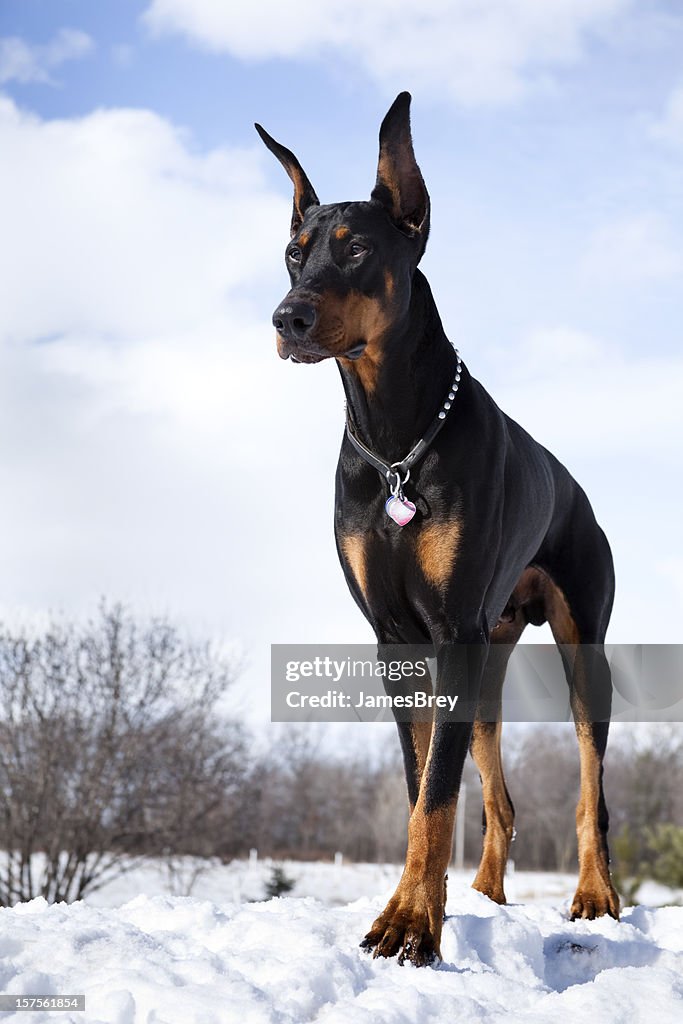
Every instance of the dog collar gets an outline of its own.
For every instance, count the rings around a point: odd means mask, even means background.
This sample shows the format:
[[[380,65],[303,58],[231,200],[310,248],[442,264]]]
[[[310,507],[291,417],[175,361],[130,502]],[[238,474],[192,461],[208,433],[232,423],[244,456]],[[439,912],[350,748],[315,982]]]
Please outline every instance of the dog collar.
[[[458,349],[455,350],[457,362],[455,375],[446,397],[437,415],[423,436],[402,460],[390,464],[378,456],[359,439],[352,428],[348,408],[346,418],[346,435],[354,448],[361,457],[387,480],[391,494],[385,504],[385,510],[388,516],[400,526],[406,525],[415,515],[416,505],[404,497],[403,487],[409,479],[411,469],[424,455],[442,428],[460,385],[462,365]]]

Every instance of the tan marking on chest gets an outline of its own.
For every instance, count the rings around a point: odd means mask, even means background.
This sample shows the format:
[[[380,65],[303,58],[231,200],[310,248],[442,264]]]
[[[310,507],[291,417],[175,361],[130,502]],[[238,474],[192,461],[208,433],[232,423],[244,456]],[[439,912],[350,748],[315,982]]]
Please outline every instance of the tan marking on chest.
[[[354,578],[363,596],[367,600],[367,572],[366,539],[363,534],[355,534],[342,537],[341,546]]]
[[[420,567],[426,579],[435,586],[442,587],[449,580],[454,568],[458,551],[461,532],[461,524],[459,520],[453,520],[449,522],[428,524],[421,529],[417,539],[417,556]]]

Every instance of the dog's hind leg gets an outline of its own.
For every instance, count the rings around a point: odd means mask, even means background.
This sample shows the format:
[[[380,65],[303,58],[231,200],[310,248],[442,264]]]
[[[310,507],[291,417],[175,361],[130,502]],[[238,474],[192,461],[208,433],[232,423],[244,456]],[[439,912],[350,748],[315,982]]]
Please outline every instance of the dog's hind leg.
[[[608,733],[608,722],[583,722],[577,713],[576,702],[573,702],[577,736],[579,745],[581,772],[581,791],[576,814],[579,861],[579,879],[576,893],[571,906],[571,918],[593,918],[607,914],[615,918],[619,918],[619,900],[612,884],[609,867],[609,855],[607,843],[608,814],[603,791],[603,761]]]
[[[502,707],[502,690],[508,662],[515,644],[523,631],[526,621],[521,608],[510,608],[508,621],[501,621],[491,633],[491,645],[482,679],[481,700],[474,726],[470,749],[481,779],[483,800],[483,847],[480,863],[473,887],[501,905],[505,903],[504,874],[514,830],[514,808],[505,780],[501,755]]]
[[[471,752],[481,778],[483,795],[483,847],[479,866],[473,887],[497,903],[505,905],[504,877],[507,860],[514,829],[514,808],[504,778],[500,746],[501,722],[484,722],[477,720],[474,725],[471,747]]]
[[[613,592],[613,578],[608,547],[605,552],[585,552],[580,562],[587,570],[580,587],[575,585],[573,575],[568,575],[561,590],[560,574],[547,575],[545,584],[547,617],[561,654],[570,690],[570,701],[578,740],[580,760],[580,794],[576,814],[579,866],[578,886],[571,908],[571,917],[591,919],[607,914],[618,919],[619,901],[610,876],[607,837],[609,818],[603,790],[603,762],[608,736],[612,688],[610,667],[604,652],[604,638]],[[601,534],[593,542],[599,543]]]

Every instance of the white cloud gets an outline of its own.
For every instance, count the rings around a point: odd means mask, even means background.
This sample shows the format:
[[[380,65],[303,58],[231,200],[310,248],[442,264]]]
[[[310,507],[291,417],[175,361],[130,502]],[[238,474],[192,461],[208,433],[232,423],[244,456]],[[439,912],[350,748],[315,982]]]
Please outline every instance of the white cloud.
[[[519,374],[521,368],[526,372],[542,364],[554,364],[554,366],[577,365],[585,366],[604,355],[604,345],[588,333],[571,327],[561,325],[548,328],[536,328],[524,339],[517,353],[515,374]]]
[[[239,289],[253,279],[262,265],[265,238],[273,251],[285,202],[265,190],[259,154],[218,149],[204,155],[192,154],[179,130],[151,112],[139,110],[101,110],[80,119],[43,122],[22,114],[9,100],[0,98],[0,128],[4,158],[0,167],[0,193],[4,242],[0,251],[0,304],[4,312],[0,329],[6,335],[32,338],[76,332],[127,338],[184,330],[199,319],[210,321],[226,310],[228,285],[239,298]],[[40,302],[36,301],[36,281],[40,284]]]
[[[662,216],[656,213],[648,212],[623,218],[604,225],[598,229],[590,240],[584,260],[584,273],[601,280],[633,281],[664,280],[680,276],[683,272],[683,245]]]
[[[269,642],[276,639],[339,637],[334,628],[363,629],[337,566],[331,529],[334,463],[343,424],[342,398],[334,367],[294,367],[277,359],[270,313],[287,288],[282,254],[288,235],[291,202],[268,191],[262,172],[270,158],[257,139],[252,151],[221,148],[199,154],[171,123],[145,110],[101,110],[80,119],[42,121],[0,96],[0,309],[0,488],[4,496],[1,553],[0,615],[56,609],[90,613],[101,594],[130,600],[143,610],[166,611],[198,629],[241,638],[255,667],[249,678],[265,708]],[[316,607],[282,598],[316,575]],[[332,620],[328,611],[337,603],[344,610]],[[320,570],[320,551],[327,551],[326,568]]]
[[[683,356],[677,354],[665,357],[650,355],[646,347],[634,353],[626,353],[617,346],[585,332],[563,325],[534,329],[516,345],[513,366],[508,353],[492,353],[493,366],[504,361],[505,375],[495,385],[496,398],[505,410],[560,457],[603,460],[626,455],[646,460],[647,473],[660,461],[683,468],[680,439],[683,434],[683,406],[679,400],[683,390]]]
[[[44,45],[32,44],[19,37],[0,37],[0,84],[13,80],[21,82],[36,82],[51,83],[51,72],[68,61],[81,58],[93,50],[94,44],[90,36],[79,30],[64,28],[58,31],[51,41]]]
[[[220,0],[152,0],[144,17],[152,32],[179,32],[212,51],[229,53],[243,59],[294,58],[323,58],[331,49],[337,58],[358,66],[388,89],[412,88],[441,95],[445,93],[463,104],[513,102],[533,86],[546,86],[551,68],[578,62],[590,35],[604,31],[611,21],[630,6],[630,0],[491,0],[379,0],[334,0],[323,4],[316,0],[257,0],[247,5],[225,3]]]
[[[679,84],[671,93],[666,102],[662,117],[651,125],[651,135],[658,140],[677,147],[683,145],[683,84]]]

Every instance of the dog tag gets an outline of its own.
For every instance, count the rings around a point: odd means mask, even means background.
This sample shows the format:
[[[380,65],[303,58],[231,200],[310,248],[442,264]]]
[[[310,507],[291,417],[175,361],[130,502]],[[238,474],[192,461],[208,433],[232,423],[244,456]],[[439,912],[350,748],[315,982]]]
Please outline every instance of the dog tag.
[[[402,527],[409,523],[415,514],[416,510],[415,504],[408,500],[397,495],[393,495],[385,502],[385,510],[388,516],[398,525]]]

